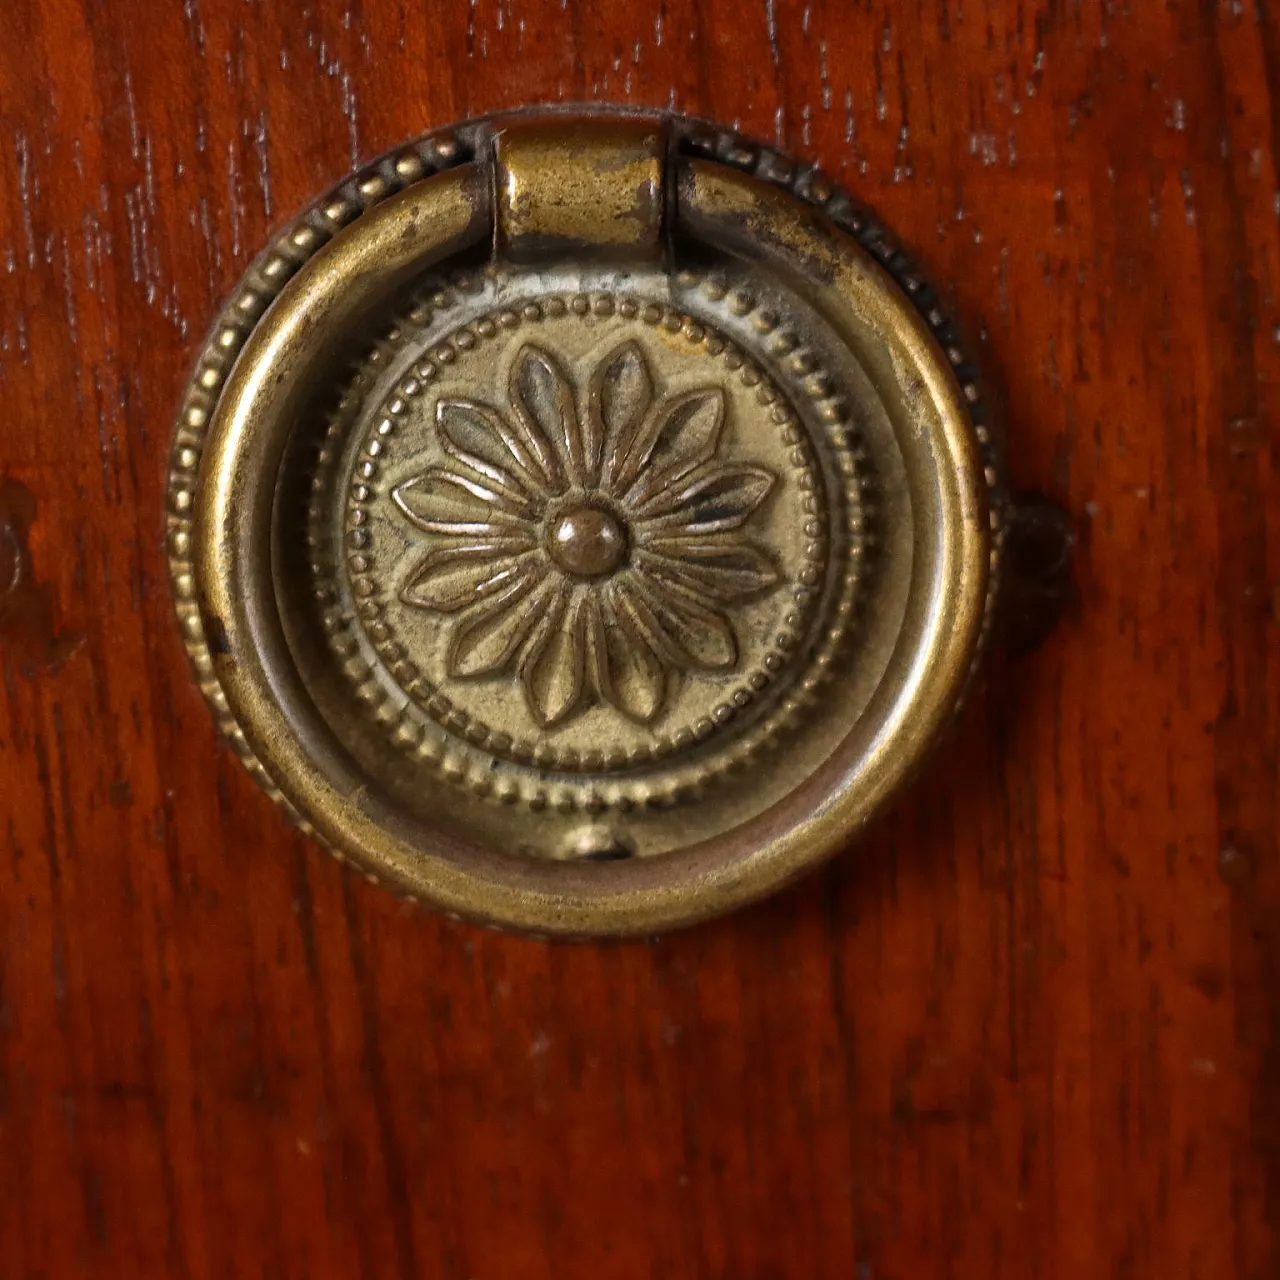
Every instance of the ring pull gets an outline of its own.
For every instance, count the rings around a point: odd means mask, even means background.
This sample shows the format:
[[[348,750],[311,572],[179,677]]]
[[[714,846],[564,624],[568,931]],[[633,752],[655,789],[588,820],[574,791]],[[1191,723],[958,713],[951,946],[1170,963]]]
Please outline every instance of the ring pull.
[[[818,172],[724,130],[671,115],[550,113],[476,120],[401,148],[327,193],[262,254],[221,315],[186,393],[175,432],[168,527],[177,613],[200,686],[242,759],[269,793],[331,849],[395,891],[495,925],[570,935],[647,933],[717,914],[768,893],[845,847],[912,777],[949,725],[981,657],[995,608],[1007,512],[1000,445],[973,363],[923,280],[881,229]]]

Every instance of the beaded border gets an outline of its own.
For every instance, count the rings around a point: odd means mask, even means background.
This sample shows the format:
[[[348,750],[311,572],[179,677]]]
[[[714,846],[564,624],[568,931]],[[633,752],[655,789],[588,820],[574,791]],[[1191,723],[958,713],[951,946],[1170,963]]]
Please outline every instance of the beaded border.
[[[807,393],[825,427],[824,444],[842,484],[842,513],[848,535],[834,570],[825,556],[827,519],[812,496],[802,500],[813,526],[792,599],[810,607],[828,570],[841,583],[826,615],[833,620],[812,632],[812,620],[788,615],[763,665],[708,715],[664,740],[644,756],[594,762],[570,750],[552,754],[545,743],[501,750],[492,745],[489,727],[471,720],[432,687],[427,700],[412,687],[419,674],[390,636],[380,640],[361,627],[409,705],[400,706],[359,655],[358,643],[350,637],[351,618],[332,606],[324,615],[324,626],[339,662],[374,717],[391,729],[391,740],[477,795],[566,811],[670,803],[697,793],[708,781],[743,765],[810,705],[817,685],[827,678],[852,629],[865,576],[860,570],[874,505],[860,447],[849,440],[850,424],[829,381],[771,314],[763,314],[756,327],[805,364]],[[398,380],[366,435],[361,463],[349,482],[347,542],[367,519],[368,484],[377,474],[376,459],[410,400],[461,350],[472,349],[478,336],[566,314],[624,315],[700,343],[752,388],[791,448],[790,460],[810,490],[822,485],[809,450],[814,448],[787,399],[754,359],[706,321],[669,306],[598,290],[565,298],[555,297],[471,319],[432,346],[425,359]],[[669,761],[673,754],[707,741],[783,672],[787,653],[794,650],[808,632],[809,655],[794,686],[749,733],[722,752],[661,775],[620,777],[615,771]],[[338,598],[334,569],[328,562],[327,469],[335,466],[350,420],[350,392],[333,418],[323,446],[309,514],[317,599],[325,606]],[[523,788],[509,775],[494,782],[488,750],[523,768],[571,770],[580,766],[587,774]],[[357,600],[362,579],[368,584],[359,610],[374,622],[376,585],[362,545],[346,554]],[[682,273],[681,284],[701,287],[711,302],[721,302],[728,290],[715,278]],[[404,324],[393,329],[369,363],[383,364],[405,344]],[[422,328],[434,317],[422,300],[409,311],[408,322]],[[754,301],[738,291],[731,306],[744,318],[756,309]],[[451,305],[448,293],[439,292],[431,299],[437,312]],[[465,276],[454,284],[460,293],[469,292]]]

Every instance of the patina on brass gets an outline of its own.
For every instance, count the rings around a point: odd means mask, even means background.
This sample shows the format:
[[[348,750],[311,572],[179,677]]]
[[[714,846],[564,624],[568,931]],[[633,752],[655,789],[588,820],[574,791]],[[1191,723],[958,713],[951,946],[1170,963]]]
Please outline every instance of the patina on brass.
[[[600,260],[657,259],[663,251],[665,136],[664,122],[653,117],[545,117],[507,119],[495,127],[493,138],[494,212],[498,253],[509,262],[534,263],[563,255]]]
[[[171,481],[170,557],[179,617],[201,686],[247,766],[293,816],[361,870],[400,892],[493,924],[572,935],[650,932],[715,914],[767,893],[846,845],[913,772],[953,714],[982,647],[993,600],[1005,510],[995,449],[973,372],[923,284],[876,227],[823,177],[732,135],[670,116],[557,114],[488,119],[419,140],[335,189],[263,253],[220,318],[193,378],[176,430]]]

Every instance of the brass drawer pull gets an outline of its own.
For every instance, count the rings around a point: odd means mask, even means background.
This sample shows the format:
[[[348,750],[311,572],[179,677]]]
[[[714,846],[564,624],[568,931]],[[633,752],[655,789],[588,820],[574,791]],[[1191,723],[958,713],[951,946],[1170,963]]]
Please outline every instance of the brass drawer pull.
[[[951,717],[984,643],[1005,516],[997,456],[970,368],[908,265],[823,177],[721,131],[669,116],[551,114],[487,119],[419,140],[339,186],[272,243],[243,278],[204,350],[177,421],[171,482],[170,556],[179,618],[202,688],[255,777],[335,851],[395,890],[494,924],[577,935],[661,930],[764,895],[845,844],[910,775]]]

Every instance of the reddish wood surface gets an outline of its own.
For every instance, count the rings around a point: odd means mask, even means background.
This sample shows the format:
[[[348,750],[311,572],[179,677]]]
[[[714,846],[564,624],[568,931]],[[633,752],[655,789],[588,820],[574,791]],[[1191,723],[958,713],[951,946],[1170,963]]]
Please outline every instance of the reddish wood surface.
[[[1280,1272],[1280,869],[1276,848],[1280,569],[1275,398],[1280,362],[1276,147],[1280,14],[1262,0],[1112,2],[612,0],[598,7],[545,0],[297,0],[5,0],[0,9],[0,959],[0,1275],[7,1277],[756,1277],[1267,1280]],[[426,127],[509,104],[575,98],[666,104],[723,119],[818,159],[882,212],[943,285],[981,344],[1014,426],[1014,473],[1067,505],[1078,522],[1078,607],[1036,655],[997,667],[939,765],[861,849],[772,904],[655,944],[561,946],[490,935],[395,903],[293,836],[216,739],[170,620],[161,502],[171,415],[203,327],[269,229],[357,162]]]

